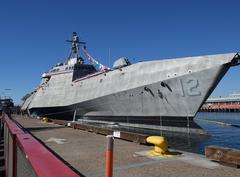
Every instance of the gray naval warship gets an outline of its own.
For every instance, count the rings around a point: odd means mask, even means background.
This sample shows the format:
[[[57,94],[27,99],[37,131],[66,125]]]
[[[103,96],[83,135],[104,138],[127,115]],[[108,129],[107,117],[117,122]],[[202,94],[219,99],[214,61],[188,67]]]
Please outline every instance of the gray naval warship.
[[[93,64],[86,64],[80,55],[78,50],[84,50],[84,42],[80,42],[76,33],[74,32],[71,41],[71,52],[69,57],[65,63],[59,63],[47,72],[42,75],[41,82],[38,88],[33,91],[23,102],[21,109],[29,113],[56,119],[74,120],[76,115],[89,120],[102,121],[108,121],[131,125],[136,127],[140,126],[144,128],[159,128],[160,125],[163,130],[180,131],[186,131],[185,127],[192,132],[201,132],[199,126],[192,120],[204,102],[209,96],[222,78],[231,66],[235,66],[240,64],[240,55],[237,53],[232,53],[202,56],[159,60],[145,61],[132,64],[125,58],[121,58],[115,61],[112,69],[106,69],[98,71]]]

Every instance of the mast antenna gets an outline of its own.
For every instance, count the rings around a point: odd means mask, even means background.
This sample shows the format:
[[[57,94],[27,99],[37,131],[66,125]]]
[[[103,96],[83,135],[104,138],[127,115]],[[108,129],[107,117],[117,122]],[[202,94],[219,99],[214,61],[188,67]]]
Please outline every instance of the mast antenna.
[[[85,46],[86,42],[84,42],[80,41],[78,36],[76,32],[73,32],[72,35],[72,40],[67,40],[65,41],[71,43],[71,49],[70,54],[68,58],[68,59],[72,58],[76,58],[79,59],[80,57],[80,53],[79,49],[80,45],[84,45],[84,48],[86,48]]]

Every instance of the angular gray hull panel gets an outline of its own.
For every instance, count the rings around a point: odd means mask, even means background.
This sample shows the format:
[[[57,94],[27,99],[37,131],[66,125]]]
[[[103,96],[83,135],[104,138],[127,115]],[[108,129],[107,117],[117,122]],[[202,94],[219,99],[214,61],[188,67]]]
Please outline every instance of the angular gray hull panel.
[[[137,63],[127,67],[105,73],[86,79],[72,82],[72,73],[61,75],[52,76],[48,85],[43,88],[38,89],[34,96],[29,103],[24,103],[24,107],[27,107],[31,112],[35,111],[44,113],[45,116],[61,115],[62,109],[72,115],[76,109],[77,115],[86,116],[111,116],[116,117],[121,116],[138,117],[156,117],[160,116],[167,117],[194,117],[198,110],[215,88],[230,66],[239,64],[239,55],[237,59],[235,54],[224,54],[222,55],[213,55],[197,57],[192,57],[179,59],[163,60]]]
[[[228,70],[229,66],[221,66],[217,67],[195,73],[173,78],[148,85],[147,85],[102,97],[84,102],[73,105],[73,109],[77,110],[78,115],[87,116],[157,116],[180,117],[194,117],[196,113],[202,104],[216,86],[219,81],[226,71]]]

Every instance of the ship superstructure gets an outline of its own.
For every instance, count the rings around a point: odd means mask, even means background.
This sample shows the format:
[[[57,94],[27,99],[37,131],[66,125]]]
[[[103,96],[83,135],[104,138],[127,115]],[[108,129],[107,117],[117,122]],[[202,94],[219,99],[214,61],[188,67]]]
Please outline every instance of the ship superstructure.
[[[182,58],[177,59],[155,60],[135,63],[131,65],[124,57],[116,61],[112,70],[108,69],[97,71],[93,64],[85,64],[83,60],[78,54],[80,42],[74,32],[72,41],[72,51],[75,57],[70,57],[65,64],[59,64],[54,67],[48,72],[43,74],[41,84],[23,104],[22,110],[27,110],[31,113],[35,113],[40,116],[45,116],[60,119],[65,119],[72,120],[74,114],[87,117],[90,119],[105,120],[110,120],[114,122],[122,121],[127,117],[129,122],[140,124],[150,123],[155,124],[155,120],[161,119],[163,126],[170,127],[181,127],[183,126],[198,127],[192,120],[195,115],[203,103],[212,92],[218,83],[231,66],[238,65],[240,60],[239,54],[235,53]],[[83,51],[86,51],[83,46]]]

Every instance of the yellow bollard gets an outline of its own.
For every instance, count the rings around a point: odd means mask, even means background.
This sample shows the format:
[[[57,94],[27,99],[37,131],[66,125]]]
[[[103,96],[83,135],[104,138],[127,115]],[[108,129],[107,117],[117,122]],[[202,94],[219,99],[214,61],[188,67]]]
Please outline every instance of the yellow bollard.
[[[167,141],[164,137],[160,136],[151,136],[147,138],[146,141],[151,144],[152,144],[156,145],[154,147],[154,152],[157,154],[162,155],[167,153],[168,151],[168,145]]]
[[[161,136],[151,136],[147,138],[146,141],[151,144],[152,144],[156,145],[154,146],[154,150],[149,151],[147,154],[152,157],[154,156],[164,158],[170,158],[178,156],[182,154],[183,153],[175,152],[169,152],[168,147],[168,143],[166,139],[167,138],[165,138]]]
[[[45,117],[41,120],[45,123],[49,122],[49,119],[46,117]]]

